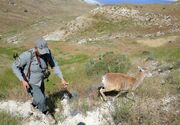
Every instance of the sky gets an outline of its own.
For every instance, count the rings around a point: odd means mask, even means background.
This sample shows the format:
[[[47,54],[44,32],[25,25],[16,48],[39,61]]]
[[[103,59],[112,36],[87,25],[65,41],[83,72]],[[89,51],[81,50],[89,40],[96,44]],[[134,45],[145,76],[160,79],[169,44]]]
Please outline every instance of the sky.
[[[98,2],[98,0],[83,0],[87,3],[92,4],[100,4],[102,3]],[[102,0],[102,2],[103,2],[103,1]]]
[[[123,3],[136,4],[154,4],[163,3],[167,3],[172,2],[177,0],[83,0],[86,2],[90,4],[116,4],[121,3],[119,4]]]

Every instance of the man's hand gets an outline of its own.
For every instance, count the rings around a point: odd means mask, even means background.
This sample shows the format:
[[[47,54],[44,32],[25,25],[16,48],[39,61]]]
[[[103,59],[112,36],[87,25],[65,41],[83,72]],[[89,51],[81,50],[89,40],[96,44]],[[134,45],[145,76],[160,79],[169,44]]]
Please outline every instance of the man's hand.
[[[69,83],[67,82],[62,78],[61,81],[63,83],[65,90],[67,88]]]
[[[22,80],[22,83],[25,90],[28,90],[30,87],[28,83],[24,80]]]

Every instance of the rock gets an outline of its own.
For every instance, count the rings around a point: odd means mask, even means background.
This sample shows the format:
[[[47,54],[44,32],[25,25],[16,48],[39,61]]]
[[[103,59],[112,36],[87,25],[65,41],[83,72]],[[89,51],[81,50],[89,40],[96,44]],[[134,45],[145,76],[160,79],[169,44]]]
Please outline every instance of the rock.
[[[87,43],[87,39],[83,39],[79,41],[78,44],[86,44]]]
[[[6,101],[0,101],[0,110],[3,111],[7,112],[15,116],[19,116],[23,118],[22,125],[49,125],[49,122],[46,116],[47,115],[45,115],[38,110],[33,110],[31,106],[31,101],[29,100],[25,102],[18,102],[14,100],[10,100]]]
[[[150,53],[150,51],[143,51],[142,54],[145,55],[149,55]]]
[[[54,32],[48,34],[44,36],[45,40],[56,41],[65,41],[67,37],[76,33],[87,28],[87,27],[91,26],[92,22],[92,19],[86,16],[82,16],[78,17],[74,20],[66,24],[66,25],[63,29],[59,30],[57,30]]]
[[[81,122],[76,125],[87,125],[85,123]]]
[[[173,69],[177,69],[180,68],[180,61],[178,61],[173,65]]]
[[[9,38],[8,37],[7,42],[10,43],[16,44],[20,41],[18,41],[18,37],[16,36],[14,36]]]
[[[52,41],[57,41],[64,40],[65,35],[66,31],[64,30],[60,30],[62,31],[57,30],[57,31],[50,33],[45,36],[44,37],[45,40]]]
[[[76,125],[82,123],[84,123],[86,125],[109,125],[107,124],[111,123],[111,125],[115,125],[111,115],[111,114],[110,110],[111,111],[113,110],[113,106],[112,102],[108,102],[101,105],[92,111],[87,111],[86,115],[85,116],[81,113],[76,114],[75,116],[70,116],[72,115],[67,116],[66,114],[69,114],[70,110],[73,110],[68,107],[69,106],[69,102],[68,101],[64,101],[63,103],[62,101],[63,111],[67,117],[66,118],[63,122],[61,122],[59,121],[58,125]],[[106,116],[106,118],[103,117]],[[68,110],[65,109],[70,109]]]
[[[173,69],[173,66],[171,65],[163,65],[159,67],[158,68],[158,72],[163,72],[168,71]]]
[[[26,13],[29,11],[26,9],[23,11]]]
[[[160,32],[160,31],[156,33],[156,36],[160,36],[164,35],[164,32]]]
[[[16,4],[14,0],[8,0],[8,4],[11,5],[16,6]]]

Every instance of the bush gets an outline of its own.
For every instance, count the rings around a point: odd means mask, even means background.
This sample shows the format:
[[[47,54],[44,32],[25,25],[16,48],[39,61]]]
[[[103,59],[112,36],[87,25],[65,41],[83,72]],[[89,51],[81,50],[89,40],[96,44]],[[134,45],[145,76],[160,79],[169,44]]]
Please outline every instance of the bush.
[[[18,125],[22,119],[22,118],[15,116],[13,116],[5,112],[0,112],[0,117],[1,121],[0,119],[0,125]]]
[[[96,75],[100,75],[104,74],[108,72],[117,72],[126,73],[129,69],[131,65],[129,60],[127,56],[123,55],[115,54],[112,52],[106,52],[105,54],[101,55],[100,55],[98,59],[93,59],[89,61],[86,65],[86,71],[89,76]]]
[[[3,71],[4,72],[0,74],[0,100],[3,99],[17,99],[24,98],[28,97],[26,95],[26,93],[22,87],[22,86],[20,82],[13,73],[12,69],[11,68],[7,68]]]
[[[0,47],[0,53],[1,59],[3,57],[5,57],[11,59],[13,58],[13,54],[15,53],[19,53],[25,51],[24,47],[19,48],[21,47],[13,47],[15,48],[9,47]],[[5,58],[3,58],[3,59],[4,59]]]
[[[180,73],[180,69],[176,70],[175,70],[170,73],[165,79],[165,83],[166,83],[172,86],[171,91],[171,92],[175,93],[177,93],[175,92],[180,93],[180,79],[179,75]]]
[[[174,62],[179,61],[180,57],[180,53],[179,55],[180,51],[179,46],[173,47],[167,46],[169,47],[163,47],[155,48],[151,50],[152,54],[155,58],[156,59],[161,61],[170,62]]]
[[[132,102],[128,101],[123,101],[123,99],[119,100],[114,103],[114,108],[115,108],[113,112],[112,110],[112,116],[115,123],[115,124],[124,123],[122,122],[127,122],[131,119],[132,111],[131,113],[132,107]]]

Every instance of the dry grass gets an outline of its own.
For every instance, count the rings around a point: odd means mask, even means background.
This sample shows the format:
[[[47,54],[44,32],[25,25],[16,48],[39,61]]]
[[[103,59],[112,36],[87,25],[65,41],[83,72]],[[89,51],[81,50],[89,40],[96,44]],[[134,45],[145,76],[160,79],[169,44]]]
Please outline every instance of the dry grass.
[[[79,16],[87,12],[94,7],[75,0],[65,0],[67,1],[61,0],[62,1],[55,0],[46,1],[39,0],[32,2],[33,1],[29,1],[17,0],[13,2],[16,4],[8,4],[8,1],[7,1],[2,0],[1,3],[0,7],[2,11],[0,11],[0,28],[1,26],[0,32],[2,36],[1,38],[6,41],[6,38],[9,37],[19,34],[21,34],[22,35],[23,43],[26,42],[31,43],[39,37],[44,35],[55,30],[56,29],[62,27],[66,22],[71,20],[78,16]],[[25,13],[24,10],[28,10]]]
[[[2,125],[19,125],[21,122],[22,118],[15,116],[13,116],[5,112],[1,112],[0,110],[0,120],[1,118],[0,123]]]
[[[175,41],[176,41],[177,36],[169,36],[171,37],[164,38],[152,39],[148,39],[138,40],[137,43],[138,43],[149,46],[150,47],[159,47],[164,45],[170,42]]]

